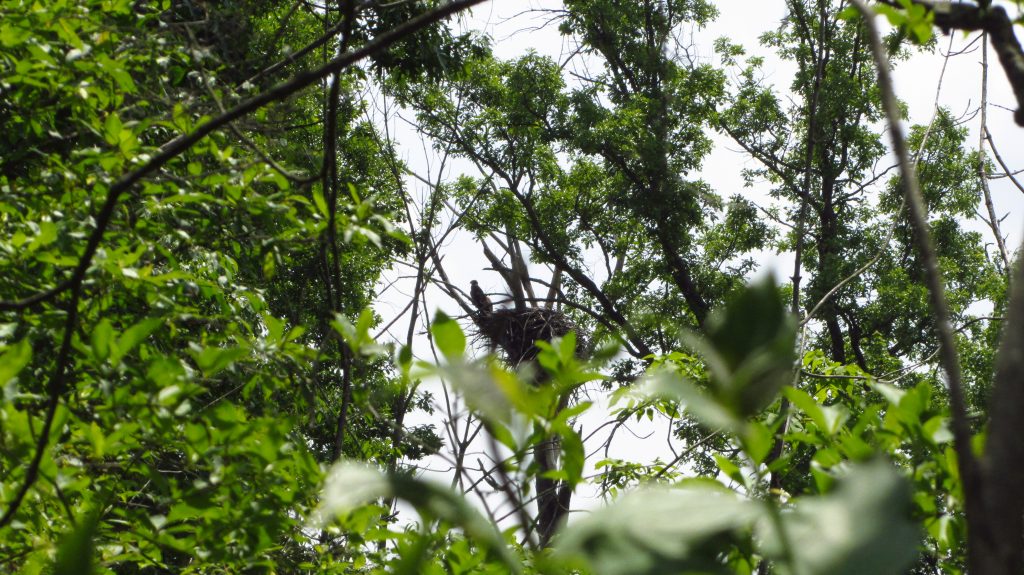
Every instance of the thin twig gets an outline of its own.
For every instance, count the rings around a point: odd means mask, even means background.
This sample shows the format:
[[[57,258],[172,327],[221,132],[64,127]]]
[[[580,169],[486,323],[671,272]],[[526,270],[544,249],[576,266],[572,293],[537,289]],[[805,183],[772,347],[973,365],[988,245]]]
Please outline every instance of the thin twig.
[[[999,153],[993,141],[991,134],[986,127],[985,132],[985,137],[994,156],[1003,170],[1005,175],[1002,177],[1007,177],[1012,181],[1019,191],[1024,192],[1024,185],[1013,176],[1020,173],[1024,170],[1011,171],[1008,166]]]
[[[985,204],[988,214],[987,222],[995,238],[1000,257],[1002,261],[1004,274],[1008,279],[1011,273],[1008,253],[993,203],[987,175],[987,159],[984,153],[984,143],[986,134],[988,134],[987,121],[988,91],[988,35],[985,31],[981,36],[982,48],[982,77],[980,115],[980,125],[978,145],[979,158],[977,170]]]

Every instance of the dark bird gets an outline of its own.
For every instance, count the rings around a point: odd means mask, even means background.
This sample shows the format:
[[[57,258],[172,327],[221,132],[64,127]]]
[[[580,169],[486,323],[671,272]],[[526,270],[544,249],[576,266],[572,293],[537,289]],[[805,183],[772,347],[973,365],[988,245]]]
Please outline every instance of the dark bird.
[[[476,280],[472,280],[471,283],[470,295],[473,303],[478,310],[482,313],[491,313],[493,310],[493,306],[488,296],[483,291]]]

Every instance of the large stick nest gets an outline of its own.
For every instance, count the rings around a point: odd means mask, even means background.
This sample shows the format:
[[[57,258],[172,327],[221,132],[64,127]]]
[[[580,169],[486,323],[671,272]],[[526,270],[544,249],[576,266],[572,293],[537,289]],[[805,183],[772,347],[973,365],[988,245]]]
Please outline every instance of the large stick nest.
[[[556,337],[560,337],[575,329],[575,325],[560,311],[546,308],[529,308],[521,310],[509,308],[478,312],[473,318],[478,330],[478,337],[486,341],[492,350],[500,350],[508,364],[514,367],[524,363],[533,361],[538,355],[537,341],[549,341]],[[577,340],[577,350],[581,349],[579,340]]]

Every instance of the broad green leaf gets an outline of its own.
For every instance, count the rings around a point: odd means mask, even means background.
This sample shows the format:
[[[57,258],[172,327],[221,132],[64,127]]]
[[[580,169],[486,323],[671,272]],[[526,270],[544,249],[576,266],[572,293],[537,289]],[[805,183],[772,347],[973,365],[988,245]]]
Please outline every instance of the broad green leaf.
[[[101,362],[105,361],[109,356],[114,337],[112,325],[105,317],[94,326],[91,335],[91,343],[94,356]]]
[[[337,314],[332,325],[337,332],[341,334],[346,343],[353,352],[365,356],[371,356],[383,354],[386,349],[374,340],[370,330],[375,320],[375,316],[371,308],[367,307],[362,310],[356,323],[352,324],[344,315]]]
[[[439,373],[449,381],[455,389],[461,393],[470,408],[488,422],[510,424],[513,419],[513,414],[518,412],[521,417],[530,417],[537,414],[537,410],[527,398],[528,390],[526,385],[514,374],[496,365],[488,366],[475,363],[458,363],[440,368]]]
[[[737,483],[746,487],[747,482],[740,468],[734,463],[726,457],[720,454],[715,453],[713,456],[720,471]]]
[[[582,439],[577,432],[570,427],[564,426],[559,432],[563,454],[562,463],[563,468],[566,474],[566,478],[569,484],[574,487],[581,481],[583,474],[586,454],[584,445]]]
[[[725,306],[710,315],[705,326],[706,338],[690,335],[689,342],[701,355],[712,373],[713,393],[720,403],[743,418],[757,413],[773,401],[782,387],[791,381],[795,363],[796,321],[786,310],[773,278],[768,277],[736,291]]]
[[[641,396],[652,398],[660,398],[678,401],[686,411],[708,426],[717,429],[723,429],[733,431],[740,431],[742,423],[733,412],[714,398],[701,391],[691,382],[665,370],[659,370],[648,376],[647,382],[641,386],[638,392]]]
[[[123,125],[119,117],[114,112],[107,115],[104,126],[104,136],[108,144],[113,145],[118,145],[120,141],[123,128]]]
[[[111,351],[110,356],[111,363],[116,365],[127,354],[144,340],[158,328],[164,324],[165,320],[161,318],[148,318],[137,323],[125,331],[118,337],[117,342]]]
[[[29,341],[26,339],[7,347],[7,348],[0,357],[0,386],[4,386],[17,375],[31,361],[32,355],[32,349]]]
[[[849,418],[849,411],[841,406],[821,406],[817,401],[804,391],[794,388],[785,388],[784,393],[795,406],[808,415],[820,431],[826,435],[833,435],[838,432],[842,425]]]
[[[933,443],[937,445],[952,442],[954,438],[952,433],[948,426],[945,416],[933,416],[924,423],[922,428],[927,438]]]
[[[903,575],[917,555],[920,533],[911,516],[911,501],[909,485],[887,461],[876,460],[872,462],[854,466],[839,481],[835,490],[827,495],[801,498],[795,503],[793,511],[782,515],[783,524],[795,565],[785,565],[779,533],[769,528],[765,551],[778,558],[780,571],[796,575]]]
[[[209,377],[214,375],[248,354],[248,350],[242,347],[232,347],[226,348],[208,347],[196,352],[191,353],[193,357],[205,376]]]
[[[0,44],[8,48],[12,48],[21,44],[26,40],[32,37],[32,30],[12,24],[4,23],[0,25]]]
[[[888,401],[895,406],[899,406],[906,393],[905,391],[888,384],[877,382],[868,383],[873,389],[881,394]]]
[[[336,464],[327,475],[316,512],[310,519],[310,524],[317,528],[322,528],[335,518],[348,513],[379,498],[392,496],[392,489],[386,475],[377,469],[367,464],[348,461],[343,461]]]
[[[313,197],[314,203],[320,215],[324,217],[325,219],[329,217],[330,212],[322,191],[319,187],[313,190]]]
[[[276,274],[276,255],[273,250],[269,250],[264,254],[262,270],[264,277],[268,280],[273,279]]]
[[[466,345],[466,338],[461,328],[456,321],[439,311],[431,327],[431,333],[438,348],[449,363],[462,363]]]
[[[775,443],[775,436],[772,430],[764,424],[758,421],[749,421],[743,428],[741,437],[743,446],[747,454],[754,463],[759,464],[765,460]]]
[[[46,246],[54,242],[58,237],[56,224],[50,221],[39,222],[39,232],[29,245],[28,249],[31,251],[37,248]]]
[[[402,474],[386,474],[364,463],[342,461],[335,465],[328,474],[321,496],[321,503],[311,521],[311,526],[321,529],[338,516],[349,513],[379,498],[396,497],[410,504],[428,521],[438,519],[460,528],[477,543],[493,551],[513,573],[518,573],[522,571],[517,559],[511,555],[496,527],[483,517],[461,496],[444,487]]]
[[[720,561],[720,555],[726,548],[731,535],[747,530],[764,515],[764,510],[760,503],[743,499],[725,488],[704,483],[691,483],[674,489],[664,488],[641,489],[624,495],[606,508],[598,510],[568,526],[556,544],[556,554],[599,575],[645,575],[679,573],[731,573]]]
[[[409,370],[413,363],[413,348],[406,346],[402,346],[398,350],[398,354],[396,360],[402,371],[409,375]]]

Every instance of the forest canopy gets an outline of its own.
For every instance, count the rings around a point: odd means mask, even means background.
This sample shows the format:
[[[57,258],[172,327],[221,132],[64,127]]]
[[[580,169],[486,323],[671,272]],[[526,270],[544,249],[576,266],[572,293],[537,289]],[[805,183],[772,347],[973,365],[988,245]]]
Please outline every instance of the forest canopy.
[[[43,574],[255,573],[546,574],[928,574],[1019,575],[1024,569],[1024,266],[1019,265],[1024,119],[1024,2],[906,0],[771,0],[779,18],[761,23],[753,40],[724,0],[543,0],[518,8],[536,30],[496,36],[482,22],[501,0],[326,1],[0,0],[0,572]],[[940,69],[926,109],[911,109],[899,79],[923,79],[926,64]],[[725,149],[736,186],[724,185],[711,166]],[[948,86],[971,93],[966,110],[943,105]],[[561,50],[545,51],[532,32],[555,38]],[[967,61],[976,73],[946,72],[954,61]]]

